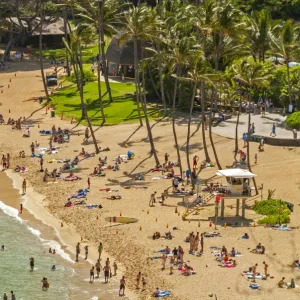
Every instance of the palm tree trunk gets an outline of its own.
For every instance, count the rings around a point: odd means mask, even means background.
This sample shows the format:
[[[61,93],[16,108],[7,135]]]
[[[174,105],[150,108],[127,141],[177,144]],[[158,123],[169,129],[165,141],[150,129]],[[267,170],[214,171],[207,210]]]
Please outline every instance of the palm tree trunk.
[[[151,70],[150,63],[147,64],[147,65],[149,76],[151,83],[156,95],[157,95],[158,99],[160,99],[161,101],[161,96],[158,91],[155,84]]]
[[[190,132],[191,122],[192,114],[194,103],[195,93],[196,95],[197,82],[195,82],[194,85],[193,92],[190,105],[189,117],[188,124],[187,140],[186,145],[186,153],[187,163],[189,170],[191,170],[190,157],[189,149],[190,137]]]
[[[103,71],[106,87],[109,98],[109,102],[113,102],[111,89],[108,76],[108,69],[106,57],[105,48],[105,44],[104,25],[103,26],[104,18],[104,10],[105,0],[102,0],[101,2],[100,13],[101,18],[100,27],[100,33],[101,45],[102,59]],[[99,7],[100,5],[100,0],[99,2]],[[100,56],[100,51],[99,54]]]
[[[67,29],[68,31],[67,24],[68,24],[67,19],[67,15],[65,7],[63,10],[64,26],[64,30],[65,40],[68,41],[68,33]],[[67,71],[67,76],[69,77],[71,75],[69,61],[69,54],[67,48],[66,51],[66,55]]]
[[[209,137],[211,144],[215,159],[217,165],[220,171],[222,168],[219,161],[217,153],[215,147],[212,135],[212,119],[213,113],[212,114],[213,107],[214,94],[215,95],[217,94],[213,92],[215,91],[213,90],[211,98],[210,108],[210,112],[209,129]]]
[[[145,90],[145,79],[144,62],[143,57],[144,59],[144,53],[143,55],[144,50],[142,48],[141,53],[141,62],[142,74],[143,94],[141,98],[142,98],[142,107],[144,112],[146,125],[149,140],[151,149],[151,154],[154,155],[156,166],[160,165],[158,156],[156,151],[154,142],[151,128],[148,116],[147,108],[147,104]]]
[[[161,55],[160,43],[157,44],[157,48],[158,66],[159,71],[160,87],[161,97],[164,111],[165,115],[167,111],[166,101],[165,97],[164,84],[162,72]]]
[[[80,85],[80,96],[81,102],[83,106],[83,110],[85,115],[92,138],[95,147],[95,151],[97,155],[99,153],[99,149],[97,143],[97,141],[95,137],[93,128],[89,117],[88,114],[85,102],[84,101],[83,86],[84,74],[82,64],[82,56],[81,45],[79,45],[79,60],[77,54],[75,54],[77,58],[77,62],[79,66],[80,72],[80,79],[79,77]]]
[[[162,102],[163,104],[164,114],[168,113],[167,112],[166,100],[165,95],[163,77],[162,70],[161,55],[161,51],[160,42],[158,42],[157,45],[157,49],[158,67],[159,71],[160,89]],[[158,14],[160,18],[161,16],[161,8],[163,5],[163,0],[158,0],[158,4],[157,9],[158,7]]]
[[[250,136],[251,118],[251,112],[249,108],[248,117],[248,127],[247,144],[247,161],[248,169],[251,173],[252,171],[250,161]],[[258,190],[256,182],[255,177],[253,177],[253,183],[255,188],[256,194],[257,196],[258,194]],[[250,95],[250,99],[249,103],[251,103],[251,97]]]
[[[290,74],[290,69],[288,61],[286,64],[287,70],[288,87],[289,97],[289,104],[292,104],[292,96],[291,89]]]
[[[135,37],[134,40],[134,59],[135,77],[136,95],[137,106],[137,110],[140,124],[140,126],[143,126],[142,117],[141,118],[140,107],[140,102],[139,85],[139,80],[138,63],[138,50],[137,41]]]
[[[205,119],[205,83],[204,81],[201,81],[201,103],[202,121],[202,135],[203,147],[205,155],[205,158],[206,162],[211,162],[211,160],[209,156],[206,142],[205,129],[204,119]]]
[[[101,45],[100,47],[101,42],[100,37],[101,33],[100,16],[100,0],[98,3],[98,57],[97,76],[98,76],[97,81],[98,93],[100,105],[100,109],[102,120],[102,126],[105,122],[105,117],[103,105],[101,89],[100,74],[100,55]]]
[[[183,172],[182,168],[181,159],[178,142],[176,130],[175,115],[176,97],[177,93],[178,81],[175,77],[174,90],[173,95],[172,114],[172,126],[174,139],[177,155],[180,171],[181,177]],[[181,73],[181,66],[178,66],[177,69],[176,74],[177,72],[177,77],[180,77]]]
[[[40,23],[39,40],[39,51],[40,67],[42,80],[45,93],[46,99],[47,100],[49,100],[49,95],[46,81],[44,71],[43,59],[43,55],[42,50],[43,52],[42,38],[43,20],[44,16],[43,15],[43,4],[41,0],[40,15],[40,19],[41,17]]]
[[[237,117],[235,132],[235,152],[234,150],[235,154],[234,157],[235,163],[237,162],[236,158],[238,151],[238,131],[239,121],[241,110],[241,97],[240,95],[239,108],[239,109]]]

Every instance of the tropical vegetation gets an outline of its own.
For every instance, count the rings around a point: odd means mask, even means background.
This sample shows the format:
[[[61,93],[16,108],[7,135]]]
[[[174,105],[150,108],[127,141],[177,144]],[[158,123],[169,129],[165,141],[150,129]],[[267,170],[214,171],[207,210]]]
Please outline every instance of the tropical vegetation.
[[[84,47],[94,40],[93,52],[102,65],[105,82],[105,88],[100,81],[100,71],[98,67],[97,86],[97,98],[93,104],[98,105],[102,125],[107,122],[105,102],[107,98],[111,104],[114,100],[111,85],[108,79],[108,67],[106,59],[107,38],[111,38],[118,33],[120,46],[126,43],[133,43],[134,68],[135,72],[134,88],[136,111],[140,126],[146,125],[151,153],[159,165],[149,119],[149,101],[155,100],[161,104],[162,112],[169,115],[172,121],[174,143],[180,168],[182,167],[180,148],[176,130],[176,122],[182,111],[188,112],[188,123],[186,145],[186,159],[189,166],[189,146],[191,118],[195,110],[201,110],[201,120],[208,118],[208,136],[213,153],[213,157],[218,167],[223,168],[215,148],[211,129],[215,113],[219,111],[221,106],[231,106],[239,115],[241,103],[255,101],[259,97],[271,97],[275,105],[281,105],[286,107],[290,104],[297,106],[300,98],[299,85],[299,68],[294,67],[296,61],[300,59],[299,43],[300,39],[300,25],[290,17],[299,17],[294,9],[299,7],[297,1],[287,1],[271,0],[266,1],[222,0],[169,0],[147,1],[97,0],[64,0],[60,1],[40,0],[25,0],[21,2],[12,0],[7,3],[3,16],[17,16],[17,23],[14,38],[8,43],[4,58],[8,58],[12,45],[28,35],[28,30],[24,28],[23,21],[28,23],[27,29],[32,27],[31,20],[39,16],[34,29],[40,29],[43,22],[50,21],[43,16],[49,15],[54,19],[60,17],[64,18],[65,36],[64,41],[66,61],[72,64],[74,73],[71,78],[76,84],[80,101],[81,119],[88,123],[97,150],[92,127],[93,118],[89,116],[91,106],[87,103],[88,97],[85,84],[91,78],[86,71],[84,52]],[[202,140],[207,162],[211,160],[207,149],[206,132],[202,121]],[[43,58],[42,37],[41,36],[39,53],[41,67],[43,71]],[[249,142],[248,144],[248,167],[251,171]],[[2,25],[0,29],[9,32],[10,26]],[[248,131],[250,131],[251,117],[249,112],[248,119]],[[235,156],[237,152],[237,137]],[[45,88],[46,97],[49,97]]]
[[[257,202],[254,206],[254,211],[259,214],[266,216],[264,217],[258,221],[258,224],[265,224],[272,225],[289,223],[290,222],[290,218],[289,216],[291,212],[287,205],[285,201],[279,200],[272,199],[268,200],[264,200]]]

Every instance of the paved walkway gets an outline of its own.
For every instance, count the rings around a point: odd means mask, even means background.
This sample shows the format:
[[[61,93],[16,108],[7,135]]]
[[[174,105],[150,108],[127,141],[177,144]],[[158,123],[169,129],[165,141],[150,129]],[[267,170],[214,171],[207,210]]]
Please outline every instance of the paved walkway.
[[[274,138],[293,139],[293,134],[291,130],[286,130],[284,127],[284,122],[286,118],[281,115],[273,113],[266,113],[266,117],[262,118],[259,114],[255,115],[251,114],[251,123],[254,123],[255,127],[255,135],[270,136],[271,131],[274,121],[276,125],[276,132],[277,136]],[[236,116],[226,121],[222,122],[217,126],[213,128],[213,132],[219,135],[224,136],[230,138],[235,138]],[[242,134],[245,132],[248,132],[248,114],[242,114],[239,121],[238,134],[239,138],[242,138]]]

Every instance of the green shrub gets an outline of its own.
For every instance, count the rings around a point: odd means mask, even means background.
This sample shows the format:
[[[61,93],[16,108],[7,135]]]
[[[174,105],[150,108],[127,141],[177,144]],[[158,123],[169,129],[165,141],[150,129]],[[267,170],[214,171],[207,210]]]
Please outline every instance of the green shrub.
[[[295,112],[289,115],[286,120],[286,123],[289,127],[297,129],[300,129],[300,111],[296,112]]]
[[[290,210],[288,209],[287,205],[284,201],[280,200],[263,200],[261,201],[256,203],[253,208],[256,213],[263,215],[271,215],[282,214],[284,213],[288,215],[290,214]]]
[[[92,82],[97,80],[97,77],[90,71],[84,71],[84,77],[87,83],[88,82]],[[72,73],[70,77],[68,78],[71,82],[76,83],[76,78],[75,73]]]
[[[259,214],[267,216],[258,221],[258,224],[265,224],[272,225],[288,223],[290,222],[290,218],[289,216],[291,212],[285,202],[281,200],[263,200],[254,204],[254,211]]]
[[[285,224],[290,222],[290,218],[288,214],[284,213],[282,214],[278,214],[270,215],[259,220],[258,223],[259,224],[275,225],[278,224]]]

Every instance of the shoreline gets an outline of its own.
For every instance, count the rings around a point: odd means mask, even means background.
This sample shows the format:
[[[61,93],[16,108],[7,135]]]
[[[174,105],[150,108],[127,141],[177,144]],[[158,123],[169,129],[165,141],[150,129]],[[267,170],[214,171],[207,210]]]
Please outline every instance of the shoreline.
[[[79,241],[83,244],[89,244],[89,251],[88,260],[84,260],[83,249],[81,249],[80,260],[82,262],[87,262],[87,264],[78,266],[81,269],[85,268],[87,274],[89,269],[87,265],[94,265],[98,258],[97,246],[90,243],[84,240],[82,242],[80,236],[73,227],[64,224],[62,228],[61,225],[62,221],[49,212],[42,202],[47,197],[36,192],[35,191],[33,186],[28,186],[28,181],[26,195],[21,195],[22,183],[22,176],[9,169],[5,171],[5,176],[11,181],[12,187],[19,195],[20,203],[23,203],[23,214],[19,213],[18,216],[24,221],[34,222],[35,224],[31,229],[40,232],[39,238],[57,242],[60,246],[62,251],[69,256],[69,259],[63,255],[60,254],[61,258],[73,264],[73,268],[76,270],[76,263],[73,258],[75,255],[75,242]],[[117,287],[119,280],[124,272],[124,266],[117,260],[118,268],[117,276],[110,279]],[[133,292],[126,288],[126,298],[133,300],[137,299]],[[110,261],[116,261],[110,254],[103,250],[101,257],[102,261],[109,256]],[[19,212],[19,208],[13,201],[6,201],[3,198],[3,203],[18,210]],[[55,236],[50,238],[45,231],[45,228],[39,228],[43,225],[42,227],[47,227],[55,232]]]

